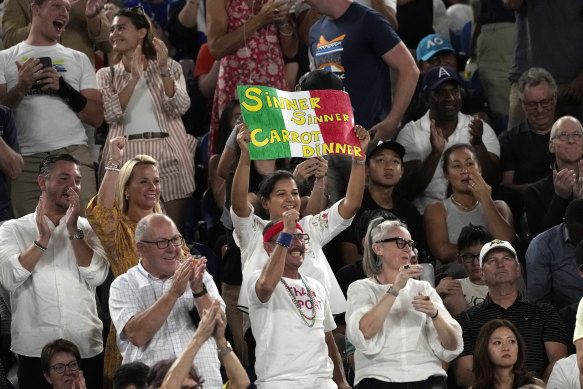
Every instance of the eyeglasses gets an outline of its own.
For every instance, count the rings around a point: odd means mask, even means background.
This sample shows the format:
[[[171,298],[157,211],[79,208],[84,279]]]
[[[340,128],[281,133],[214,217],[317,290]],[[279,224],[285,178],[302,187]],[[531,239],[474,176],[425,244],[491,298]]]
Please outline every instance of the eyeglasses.
[[[397,247],[400,249],[404,249],[407,244],[413,251],[416,247],[416,244],[414,240],[410,240],[408,241],[399,237],[392,237],[394,238],[389,238],[377,241],[374,243],[382,243],[395,242]]]
[[[79,370],[79,366],[77,361],[73,361],[68,364],[58,363],[49,367],[52,369],[58,374],[63,374],[68,366],[71,371],[75,371]]]
[[[474,262],[475,260],[479,260],[479,254],[476,255],[472,254],[464,254],[460,256],[464,262],[469,264]]]
[[[565,132],[561,132],[552,137],[552,139],[556,139],[557,138],[561,141],[566,142],[572,139],[572,140],[576,142],[580,141],[583,137],[583,132],[579,131],[576,131],[572,133]]]
[[[530,102],[522,101],[522,102],[526,109],[529,110],[533,111],[537,109],[539,105],[544,109],[546,110],[550,109],[555,98],[554,95],[553,97],[541,100],[535,101],[528,101]]]
[[[299,241],[302,241],[307,244],[309,242],[309,238],[310,239],[308,234],[293,234],[293,238]]]
[[[161,239],[157,241],[149,241],[141,240],[142,243],[155,244],[157,245],[158,249],[166,249],[169,245],[171,242],[174,247],[182,246],[184,242],[184,238],[181,236],[176,236],[170,239]]]
[[[142,4],[140,3],[136,6],[128,8],[131,12],[143,14],[145,14],[145,12]]]

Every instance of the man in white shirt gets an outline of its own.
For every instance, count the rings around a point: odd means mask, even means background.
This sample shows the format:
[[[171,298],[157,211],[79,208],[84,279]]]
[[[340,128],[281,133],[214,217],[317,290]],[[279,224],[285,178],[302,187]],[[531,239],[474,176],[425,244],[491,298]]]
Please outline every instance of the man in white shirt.
[[[497,179],[500,146],[496,135],[491,127],[478,118],[461,113],[461,89],[462,81],[454,68],[441,66],[430,69],[425,75],[422,88],[425,103],[429,108],[427,112],[421,119],[407,123],[397,136],[397,141],[405,147],[404,166],[405,175],[400,186],[407,189],[407,197],[414,202],[421,214],[425,211],[426,206],[435,201],[443,200],[446,196],[447,184],[442,167],[442,155],[447,148],[458,143],[469,143],[474,147],[482,169],[482,174],[486,180]]]
[[[30,2],[32,20],[27,40],[0,52],[0,103],[12,109],[17,127],[18,139],[25,164],[22,174],[11,186],[13,213],[16,218],[33,212],[39,195],[36,183],[36,170],[38,165],[47,154],[72,154],[80,163],[84,190],[81,201],[81,211],[83,215],[89,199],[96,193],[93,162],[87,146],[87,138],[84,123],[98,128],[103,121],[103,110],[100,92],[97,88],[94,68],[86,54],[63,46],[58,42],[68,23],[72,3],[68,0],[34,0]]]
[[[255,370],[258,378],[255,384],[260,389],[317,388],[322,389],[350,388],[345,378],[342,361],[331,331],[336,327],[332,315],[324,286],[316,280],[299,273],[299,269],[304,260],[305,244],[309,239],[298,224],[299,212],[293,209],[283,212],[283,221],[269,223],[264,230],[264,247],[270,256],[263,269],[252,273],[248,282],[249,310],[252,331],[257,343],[255,353],[256,357]]]
[[[0,282],[10,294],[12,321],[11,329],[12,349],[19,357],[18,381],[21,388],[50,388],[42,373],[40,358],[43,346],[54,339],[63,338],[77,344],[81,355],[81,367],[89,388],[101,388],[103,355],[102,324],[98,317],[95,298],[95,288],[105,281],[108,273],[108,265],[105,253],[98,238],[85,218],[79,217],[80,209],[81,175],[77,161],[71,155],[48,156],[40,165],[38,180],[41,194],[36,211],[21,218],[7,221],[0,228]]]
[[[111,285],[109,303],[110,314],[117,331],[117,343],[123,358],[123,363],[139,361],[151,366],[161,360],[178,357],[187,345],[196,328],[190,313],[195,308],[202,317],[203,309],[209,309],[214,300],[220,299],[223,311],[224,305],[212,278],[206,271],[206,259],[200,259],[195,265],[190,255],[183,257],[184,239],[179,233],[173,221],[165,215],[151,214],[141,219],[136,226],[135,239],[140,262],[126,273],[115,279]],[[194,360],[194,366],[205,381],[204,388],[218,389],[223,386],[215,340],[211,337],[201,347]],[[231,347],[227,344],[219,345],[219,351]]]

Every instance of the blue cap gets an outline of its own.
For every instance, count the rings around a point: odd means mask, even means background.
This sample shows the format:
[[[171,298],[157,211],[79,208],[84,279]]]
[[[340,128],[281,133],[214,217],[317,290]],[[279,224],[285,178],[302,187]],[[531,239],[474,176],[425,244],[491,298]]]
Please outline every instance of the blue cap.
[[[417,61],[426,61],[430,58],[437,53],[441,51],[449,51],[456,52],[452,46],[450,40],[446,36],[439,34],[430,34],[422,39],[419,43],[417,47]]]
[[[446,81],[453,81],[460,85],[464,85],[458,73],[455,68],[444,66],[439,66],[431,69],[426,73],[423,81],[423,85],[422,92],[433,91]]]

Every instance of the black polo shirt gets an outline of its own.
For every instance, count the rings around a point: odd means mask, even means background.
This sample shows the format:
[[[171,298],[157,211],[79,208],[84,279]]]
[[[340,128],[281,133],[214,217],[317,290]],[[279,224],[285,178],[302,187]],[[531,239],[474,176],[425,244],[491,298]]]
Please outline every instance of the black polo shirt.
[[[567,344],[567,334],[555,308],[545,303],[530,303],[520,294],[516,300],[507,310],[496,304],[487,296],[484,302],[467,310],[456,318],[463,330],[464,349],[460,356],[473,355],[476,339],[483,324],[493,319],[505,319],[511,321],[517,328],[526,344],[526,359],[527,369],[534,372],[538,378],[542,377],[549,362],[547,357],[544,342],[555,342]]]

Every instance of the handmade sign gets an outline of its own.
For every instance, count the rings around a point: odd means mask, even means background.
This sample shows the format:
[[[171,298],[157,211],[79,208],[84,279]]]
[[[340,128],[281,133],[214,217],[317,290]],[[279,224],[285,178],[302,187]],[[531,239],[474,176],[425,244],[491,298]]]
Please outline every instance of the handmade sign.
[[[251,135],[249,146],[250,155],[253,160],[298,157],[308,158],[319,155],[332,154],[343,154],[363,159],[364,153],[354,132],[354,122],[350,100],[347,92],[334,90],[321,90],[294,92],[287,92],[264,86],[238,86],[238,93],[244,122],[248,125]]]

